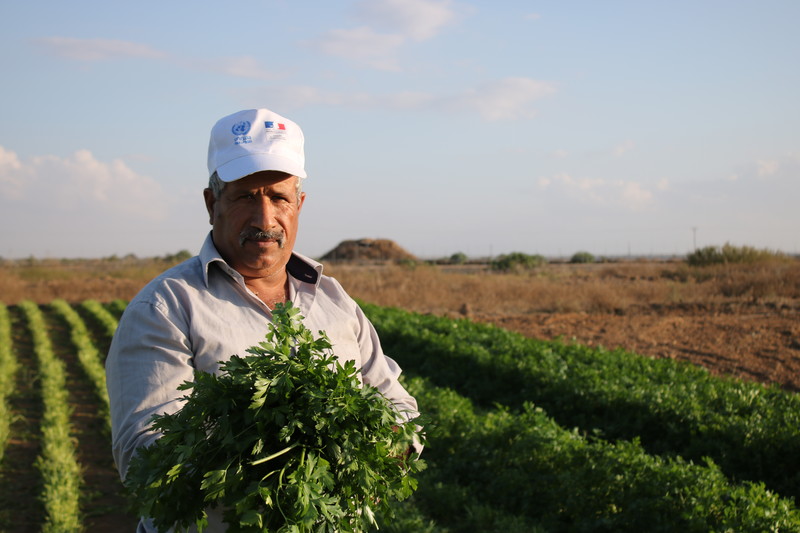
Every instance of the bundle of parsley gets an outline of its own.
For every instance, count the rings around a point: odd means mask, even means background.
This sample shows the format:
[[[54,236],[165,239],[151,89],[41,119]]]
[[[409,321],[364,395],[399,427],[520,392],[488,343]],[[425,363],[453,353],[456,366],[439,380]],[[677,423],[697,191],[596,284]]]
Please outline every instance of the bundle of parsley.
[[[178,532],[195,524],[201,532],[207,524],[207,508],[220,508],[230,531],[277,532],[360,532],[376,527],[375,514],[392,518],[391,501],[407,498],[416,488],[415,474],[425,466],[415,453],[408,454],[411,444],[423,440],[415,423],[398,424],[398,412],[376,388],[360,384],[354,362],[339,363],[324,332],[316,339],[303,324],[299,311],[289,303],[276,309],[264,343],[246,350],[251,356],[234,356],[222,364],[220,375],[196,372],[195,381],[182,384],[181,390],[191,390],[178,413],[154,416],[151,428],[163,434],[154,444],[139,451],[130,465],[125,483],[137,513],[151,517],[160,531],[174,527]]]

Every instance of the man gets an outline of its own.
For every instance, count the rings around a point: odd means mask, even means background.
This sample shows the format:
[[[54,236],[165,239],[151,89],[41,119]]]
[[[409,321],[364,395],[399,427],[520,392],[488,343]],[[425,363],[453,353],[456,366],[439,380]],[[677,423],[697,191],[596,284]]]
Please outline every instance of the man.
[[[113,456],[123,480],[131,458],[138,448],[153,443],[159,436],[147,429],[153,414],[172,413],[181,407],[179,385],[192,380],[195,370],[218,372],[218,362],[262,342],[275,304],[290,301],[299,308],[308,329],[327,332],[337,358],[354,360],[364,382],[373,385],[389,398],[406,420],[416,417],[417,403],[398,382],[400,367],[383,353],[376,332],[359,307],[333,278],[322,275],[322,265],[293,250],[305,194],[300,187],[305,176],[304,135],[296,123],[264,108],[238,112],[220,119],[212,129],[208,155],[209,187],[203,191],[212,229],[198,255],[165,272],[147,285],[127,306],[111,345],[106,364],[107,384],[111,408]],[[219,516],[209,516],[209,531],[223,530]],[[148,521],[142,520],[138,531],[154,531]]]

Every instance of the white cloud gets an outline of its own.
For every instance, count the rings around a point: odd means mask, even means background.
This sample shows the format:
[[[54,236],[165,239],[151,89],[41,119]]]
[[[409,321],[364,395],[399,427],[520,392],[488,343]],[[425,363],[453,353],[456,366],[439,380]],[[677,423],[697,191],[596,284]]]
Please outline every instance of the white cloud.
[[[759,178],[766,178],[774,175],[778,173],[780,169],[780,164],[778,161],[770,160],[760,160],[756,162],[757,170],[757,174]]]
[[[536,111],[531,105],[536,101],[555,93],[556,89],[553,84],[528,78],[518,77],[511,77],[489,82],[477,88],[469,90],[451,100],[451,106],[460,111],[472,110],[481,115],[485,120],[493,121],[535,117]]]
[[[79,214],[82,218],[95,217],[99,224],[107,224],[110,218],[139,218],[153,220],[163,219],[167,213],[167,204],[159,184],[150,178],[138,174],[120,160],[113,160],[109,163],[98,161],[89,150],[80,150],[65,158],[49,155],[33,157],[28,161],[21,161],[16,154],[0,146],[0,202],[12,201],[33,207],[37,212],[37,217],[44,219],[50,217],[59,224],[67,224],[63,214]],[[43,206],[45,211],[39,214]]]
[[[555,86],[549,83],[526,78],[506,78],[486,83],[474,89],[468,89],[458,94],[436,94],[420,92],[403,92],[380,95],[363,92],[332,92],[309,86],[283,86],[270,88],[270,99],[287,108],[297,108],[312,105],[326,105],[346,107],[363,110],[377,108],[410,111],[414,110],[431,112],[474,113],[489,121],[508,120],[535,117],[534,102],[556,92]],[[567,156],[566,152],[559,151],[555,156],[560,157]],[[259,93],[263,99],[263,89]]]
[[[635,142],[631,140],[627,140],[614,147],[613,152],[614,157],[620,157],[631,150],[635,147]]]
[[[771,154],[765,157],[736,164],[725,178],[730,182],[736,182],[758,184],[768,181],[776,183],[789,183],[795,181],[800,182],[797,178],[800,173],[800,154],[794,153],[786,153],[784,154]]]
[[[169,62],[181,69],[201,71],[235,77],[265,80],[274,80],[282,76],[278,73],[266,69],[254,56],[239,56],[219,58],[180,58],[154,48],[146,44],[128,41],[104,39],[83,39],[53,36],[37,39],[35,42],[48,53],[57,57],[87,63],[135,58]]]
[[[7,150],[2,146],[0,146],[0,193],[11,199],[18,200],[22,195],[25,184],[29,180],[28,169],[24,168],[16,153]]]
[[[652,204],[654,198],[654,194],[638,182],[622,180],[607,180],[600,178],[575,178],[567,173],[559,173],[549,177],[540,177],[537,182],[541,189],[557,196],[561,196],[573,201],[598,207],[623,208],[632,211],[638,211]]]
[[[163,59],[168,55],[145,44],[121,40],[105,39],[83,39],[54,36],[41,38],[34,41],[47,52],[57,56],[73,60],[88,62],[102,61],[116,59],[127,58]]]
[[[357,7],[359,11],[359,17],[371,25],[376,25],[417,41],[427,40],[437,35],[442,28],[452,22],[455,17],[455,13],[449,0],[370,0],[360,2]]]
[[[618,182],[616,185],[621,192],[621,197],[627,207],[634,210],[638,210],[643,208],[650,204],[653,199],[653,193],[642,187],[638,182]]]
[[[289,108],[301,108],[314,105],[333,106],[362,110],[371,109],[416,110],[427,109],[435,99],[432,94],[410,91],[381,95],[364,92],[343,92],[329,91],[310,86],[280,86],[270,88],[269,100],[280,103],[280,107]],[[263,89],[258,89],[257,94],[263,99]]]
[[[398,48],[404,43],[405,39],[402,35],[394,34],[379,34],[369,27],[364,26],[349,30],[339,29],[331,30],[314,44],[325,54],[341,58],[379,70],[395,71],[399,70],[395,55]]]
[[[310,44],[326,55],[338,57],[362,66],[387,71],[401,71],[396,56],[401,47],[411,41],[422,41],[430,39],[437,35],[443,27],[453,22],[455,15],[450,0],[371,0],[361,2],[356,6],[357,16],[364,24],[355,28],[330,30]],[[375,27],[382,29],[377,31]]]
[[[257,58],[250,56],[219,58],[196,60],[177,60],[176,62],[187,68],[195,70],[210,72],[235,77],[272,81],[283,77],[282,73],[269,70],[262,65]]]

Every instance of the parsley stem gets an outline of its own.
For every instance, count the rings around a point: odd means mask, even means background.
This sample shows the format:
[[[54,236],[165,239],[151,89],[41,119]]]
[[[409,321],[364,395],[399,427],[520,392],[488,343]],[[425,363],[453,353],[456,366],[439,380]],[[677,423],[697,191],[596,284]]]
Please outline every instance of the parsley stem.
[[[250,465],[258,465],[273,459],[288,452],[299,445],[299,442],[295,442],[295,443],[266,457],[251,461]]]

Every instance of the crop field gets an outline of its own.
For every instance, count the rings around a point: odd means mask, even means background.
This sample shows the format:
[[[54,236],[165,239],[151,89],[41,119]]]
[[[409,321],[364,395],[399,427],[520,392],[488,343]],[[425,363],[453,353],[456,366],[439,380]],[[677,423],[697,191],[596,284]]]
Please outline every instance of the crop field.
[[[664,266],[647,265],[636,273],[617,265],[613,280],[626,279],[652,300],[647,305],[628,288],[602,292],[585,270],[569,276],[572,292],[560,292],[548,283],[562,275],[554,271],[542,278],[529,276],[523,281],[537,287],[540,305],[570,304],[569,310],[519,310],[517,300],[506,298],[505,314],[468,298],[462,289],[453,303],[391,301],[385,280],[399,274],[390,285],[429,285],[430,295],[445,279],[425,270],[377,273],[375,268],[356,274],[345,267],[331,269],[362,305],[379,332],[385,350],[403,366],[405,384],[418,399],[427,422],[426,470],[419,476],[419,489],[409,500],[397,503],[398,519],[380,529],[393,532],[680,531],[800,531],[800,399],[792,382],[740,365],[742,372],[727,372],[667,354],[644,355],[598,342],[576,330],[547,339],[522,328],[503,328],[540,313],[606,319],[658,307],[666,298],[703,318],[701,304],[713,314],[736,303],[728,295],[714,293],[697,274],[664,274]],[[90,291],[79,297],[67,293],[52,295],[54,285],[50,282],[51,297],[9,298],[0,308],[0,531],[131,531],[134,527],[111,456],[103,361],[117,322],[131,294],[103,298]],[[796,339],[796,281],[782,292],[750,280],[751,293],[737,301],[751,314],[754,308],[777,309],[778,335],[790,356]],[[467,272],[457,280],[482,298],[502,292],[507,279],[484,279]],[[746,330],[749,318],[730,312],[727,317]],[[663,275],[668,291],[657,295],[654,283]],[[783,287],[792,273],[779,266]],[[727,272],[728,293],[738,273]],[[410,293],[407,286],[392,296],[399,299]],[[704,290],[703,301],[688,301]]]

